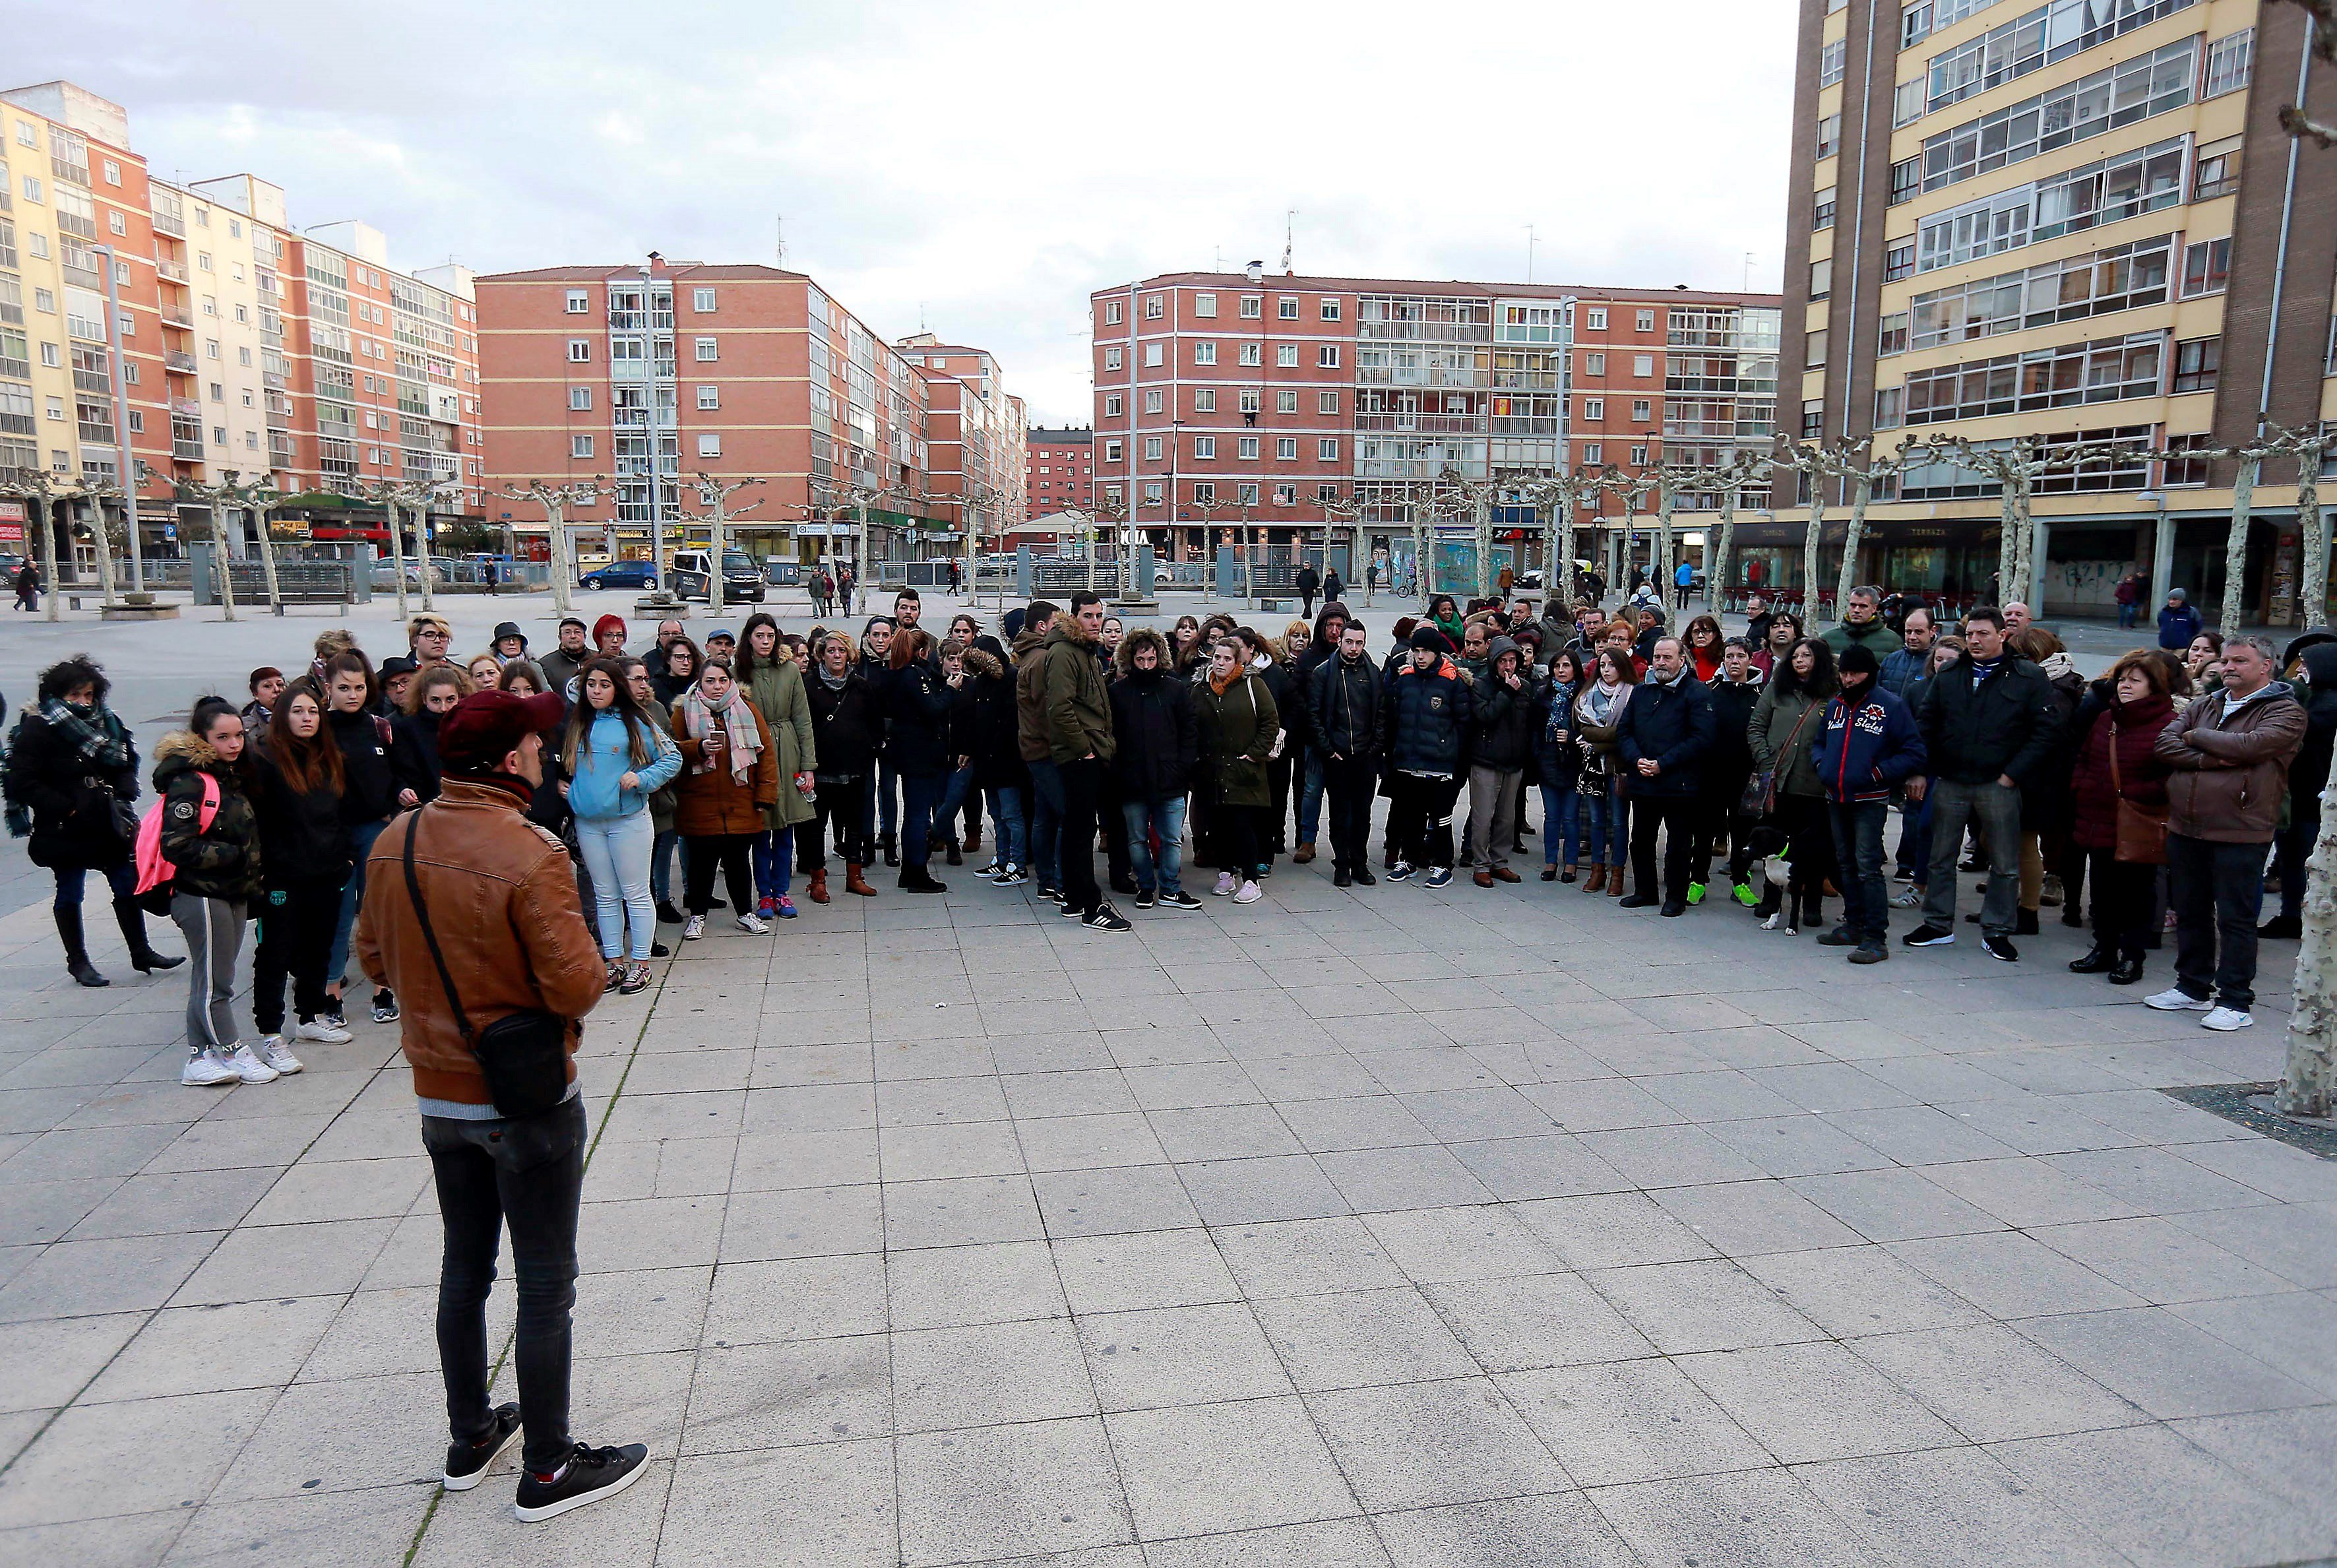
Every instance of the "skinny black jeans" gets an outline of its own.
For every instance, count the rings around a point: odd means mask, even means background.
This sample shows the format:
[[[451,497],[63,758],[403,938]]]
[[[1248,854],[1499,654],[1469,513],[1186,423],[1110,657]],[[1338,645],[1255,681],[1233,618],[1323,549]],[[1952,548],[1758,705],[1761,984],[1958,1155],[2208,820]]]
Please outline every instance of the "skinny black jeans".
[[[523,1461],[532,1471],[555,1470],[571,1450],[572,1311],[578,1265],[576,1242],[586,1142],[583,1102],[578,1094],[538,1118],[474,1121],[424,1116],[422,1139],[431,1160],[445,1236],[436,1327],[452,1441],[476,1444],[492,1430],[485,1305],[495,1278],[499,1235],[506,1224],[510,1230],[517,1289],[515,1368],[524,1427]]]
[[[286,1022],[285,990],[288,976],[298,1019],[305,1024],[331,1010],[325,983],[335,926],[347,880],[346,873],[327,877],[297,878],[268,885],[255,908],[259,937],[254,958],[253,1004],[256,1025],[264,1036],[280,1034]]]
[[[796,866],[807,872],[826,868],[826,847],[832,824],[835,851],[848,864],[866,865],[872,858],[865,813],[865,795],[860,779],[817,779],[813,818],[797,826]]]
[[[686,912],[701,916],[709,911],[717,870],[725,877],[730,906],[740,914],[751,913],[756,907],[751,867],[752,835],[693,836],[685,838],[689,851],[686,864]]]

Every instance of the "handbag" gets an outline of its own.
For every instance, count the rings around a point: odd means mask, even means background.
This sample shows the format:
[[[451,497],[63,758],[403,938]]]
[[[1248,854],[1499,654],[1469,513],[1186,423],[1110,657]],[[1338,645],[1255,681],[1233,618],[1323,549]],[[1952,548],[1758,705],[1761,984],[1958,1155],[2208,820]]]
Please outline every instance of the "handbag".
[[[132,804],[122,799],[109,783],[92,776],[85,776],[83,782],[85,789],[103,797],[108,806],[108,818],[112,830],[126,849],[135,845],[142,823],[141,815]]]
[[[2115,861],[2143,865],[2163,865],[2166,863],[2166,838],[2168,828],[2168,807],[2146,808],[2124,797],[2119,775],[2117,730],[2114,719],[2104,716],[2109,729],[2108,750],[2115,799]]]
[[[412,813],[401,856],[406,887],[421,932],[435,965],[459,1033],[480,1064],[494,1108],[505,1119],[523,1119],[546,1113],[562,1104],[568,1094],[566,1037],[570,1021],[543,1009],[521,1010],[497,1019],[482,1030],[475,1030],[464,1008],[436,939],[415,868],[414,842],[425,807]]]
[[[1769,768],[1756,770],[1748,782],[1739,802],[1738,809],[1741,814],[1766,817],[1774,813],[1778,764],[1774,764]],[[1796,722],[1789,735],[1787,746],[1779,753],[1781,760],[1789,760],[1798,741],[1799,733],[1812,714],[1819,710],[1814,702]]]

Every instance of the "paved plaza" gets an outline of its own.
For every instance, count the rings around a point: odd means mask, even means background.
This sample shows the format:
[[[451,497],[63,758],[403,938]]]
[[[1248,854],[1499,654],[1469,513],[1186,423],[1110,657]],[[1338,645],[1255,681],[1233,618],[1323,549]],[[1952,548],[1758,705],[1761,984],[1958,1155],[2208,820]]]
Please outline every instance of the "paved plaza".
[[[2294,945],[2268,942],[2255,1029],[2220,1036],[2062,967],[2082,942],[2053,921],[2006,966],[1970,940],[1864,969],[1717,903],[1669,921],[1560,886],[1333,888],[1325,864],[1280,867],[1257,906],[1136,913],[1132,935],[1088,933],[1029,896],[956,877],[946,898],[841,897],[758,939],[723,926],[591,1018],[582,1068],[592,1127],[577,1313],[576,1435],[651,1446],[651,1471],[625,1496],[541,1526],[512,1521],[510,1462],[476,1492],[439,1494],[444,1414],[432,1328],[439,1228],[395,1027],[358,1023],[353,1044],[303,1048],[304,1075],[222,1093],[178,1086],[184,974],[138,979],[109,928],[93,949],[111,989],[72,986],[19,846],[8,844],[0,980],[0,1564],[886,1564],[1144,1568],[1600,1564],[2279,1564],[2337,1555],[2337,1167],[2159,1093],[2277,1076]],[[509,1263],[490,1318],[509,1332]]]

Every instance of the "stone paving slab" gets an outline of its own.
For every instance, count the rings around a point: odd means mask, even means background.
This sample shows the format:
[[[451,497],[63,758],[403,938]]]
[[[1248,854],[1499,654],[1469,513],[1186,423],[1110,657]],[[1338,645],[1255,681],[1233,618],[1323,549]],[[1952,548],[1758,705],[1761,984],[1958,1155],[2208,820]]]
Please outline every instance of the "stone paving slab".
[[[577,1314],[576,1429],[588,1441],[649,1441],[652,1470],[624,1499],[541,1527],[509,1519],[507,1471],[472,1494],[437,1497],[436,1217],[393,1031],[367,1024],[282,1083],[205,1093],[175,1085],[181,979],[132,979],[104,935],[96,959],[126,977],[103,992],[65,984],[40,907],[0,920],[0,1564],[713,1563],[1201,1568],[1237,1564],[2273,1564],[2337,1555],[2337,1375],[2315,1351],[2337,1334],[2337,1167],[2157,1093],[2276,1075],[2291,947],[2270,943],[2257,1028],[2223,1038],[2062,968],[2078,936],[2053,925],[2007,967],[1963,944],[1863,970],[1718,906],[1668,922],[1560,887],[1333,889],[1320,867],[1283,867],[1258,906],[1141,915],[1133,936],[1088,934],[1026,896],[960,880],[944,899],[840,899],[758,940],[721,927],[593,1017],[582,1063],[592,1128]]]

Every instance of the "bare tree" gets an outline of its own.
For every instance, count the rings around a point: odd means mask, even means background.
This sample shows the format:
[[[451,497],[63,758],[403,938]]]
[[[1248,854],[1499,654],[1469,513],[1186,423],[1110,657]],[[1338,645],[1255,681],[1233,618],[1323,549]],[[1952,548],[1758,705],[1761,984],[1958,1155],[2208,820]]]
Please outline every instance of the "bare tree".
[[[280,618],[284,612],[282,593],[270,529],[270,514],[284,496],[270,473],[263,472],[239,482],[239,471],[228,470],[222,475],[230,505],[252,512],[266,593],[272,614]]]
[[[402,487],[400,482],[383,480],[352,480],[345,482],[339,488],[339,493],[352,499],[381,507],[385,513],[390,542],[397,615],[401,622],[410,620],[403,542],[404,519],[398,497]]]
[[[699,517],[683,517],[684,522],[705,522],[709,527],[710,554],[709,599],[709,613],[719,617],[725,608],[724,561],[727,552],[727,525],[732,518],[750,514],[764,504],[762,497],[731,510],[725,507],[730,496],[748,486],[759,486],[766,482],[758,477],[747,477],[725,482],[699,471],[693,480],[705,511]]]
[[[53,622],[60,621],[62,605],[55,550],[54,503],[71,495],[75,488],[70,480],[62,483],[47,470],[32,467],[20,470],[21,477],[11,485],[0,485],[0,494],[14,495],[26,504],[29,525],[37,535],[44,586],[48,593],[44,618]]]
[[[582,481],[555,484],[543,479],[531,479],[520,487],[506,486],[496,494],[513,501],[533,501],[545,510],[550,538],[550,577],[554,611],[563,615],[572,611],[573,571],[572,544],[567,532],[566,513],[571,507],[589,505],[599,498],[602,488],[594,482]]]

